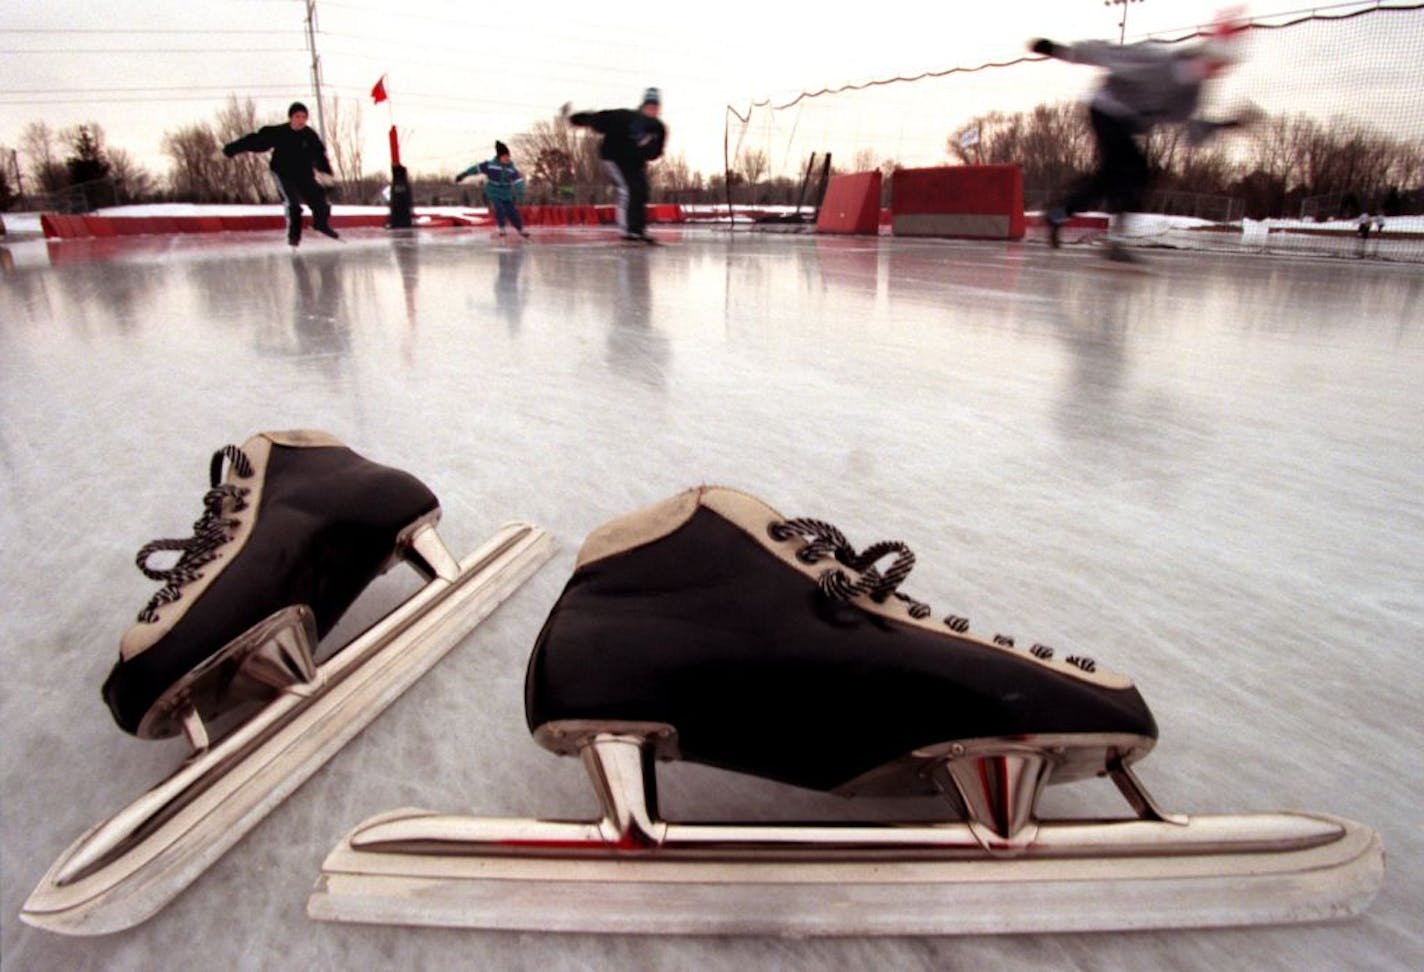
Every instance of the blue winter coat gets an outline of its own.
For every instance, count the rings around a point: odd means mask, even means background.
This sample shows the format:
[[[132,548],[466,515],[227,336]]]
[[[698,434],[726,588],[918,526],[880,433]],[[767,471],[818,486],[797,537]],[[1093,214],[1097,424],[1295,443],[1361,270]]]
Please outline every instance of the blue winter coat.
[[[512,202],[522,202],[525,191],[525,180],[516,167],[512,163],[502,163],[496,158],[473,165],[456,176],[457,181],[480,173],[486,177],[485,193],[491,201]]]

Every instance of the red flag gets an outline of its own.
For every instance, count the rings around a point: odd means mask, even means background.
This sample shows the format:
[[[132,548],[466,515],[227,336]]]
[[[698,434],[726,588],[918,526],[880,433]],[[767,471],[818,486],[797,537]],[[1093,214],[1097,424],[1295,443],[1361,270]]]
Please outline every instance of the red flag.
[[[387,94],[384,83],[385,75],[382,75],[373,87],[371,91],[371,96],[375,105],[387,100]]]

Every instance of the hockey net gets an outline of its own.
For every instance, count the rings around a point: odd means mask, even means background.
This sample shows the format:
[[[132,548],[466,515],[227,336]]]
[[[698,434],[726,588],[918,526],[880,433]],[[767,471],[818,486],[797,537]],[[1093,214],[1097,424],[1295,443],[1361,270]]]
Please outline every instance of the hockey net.
[[[1145,143],[1154,174],[1144,211],[1174,218],[1128,220],[1129,232],[1174,246],[1226,246],[1424,261],[1424,100],[1418,96],[1419,63],[1424,63],[1424,2],[1340,4],[1241,21],[1242,62],[1205,91],[1201,114],[1216,119],[1254,110],[1257,122],[1193,148],[1180,126],[1160,127]],[[731,201],[756,204],[794,203],[828,152],[835,172],[882,171],[886,176],[883,202],[889,206],[890,176],[897,168],[1012,162],[1023,168],[1025,207],[1032,213],[1045,207],[1093,165],[1094,149],[1083,104],[1102,74],[1097,69],[1015,52],[1008,57],[907,77],[874,79],[726,108],[725,161]],[[1201,43],[1213,28],[1207,24],[1158,36],[1127,37],[1127,41],[1174,47]]]

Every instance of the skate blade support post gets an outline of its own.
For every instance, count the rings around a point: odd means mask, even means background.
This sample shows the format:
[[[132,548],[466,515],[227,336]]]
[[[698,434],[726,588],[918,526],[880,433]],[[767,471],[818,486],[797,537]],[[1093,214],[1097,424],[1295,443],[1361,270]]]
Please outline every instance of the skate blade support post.
[[[654,755],[676,745],[671,726],[559,724],[540,728],[574,739],[603,810],[596,821],[477,819],[406,809],[379,815],[356,827],[329,855],[307,905],[309,916],[323,920],[414,925],[618,933],[825,935],[977,934],[1199,927],[1327,920],[1359,913],[1383,882],[1383,846],[1376,832],[1361,824],[1320,814],[1279,813],[1178,817],[1162,813],[1112,747],[1099,752],[1099,772],[1111,776],[1138,816],[1120,820],[1035,820],[1031,810],[1062,748],[1051,741],[954,743],[927,758],[922,767],[970,819],[966,822],[794,825],[673,823],[657,817]]]
[[[25,904],[20,916],[26,923],[60,933],[84,935],[112,933],[138,924],[162,908],[378,715],[538,569],[554,552],[551,535],[527,523],[508,523],[470,556],[457,562],[428,523],[403,542],[400,552],[426,581],[423,587],[318,667],[313,661],[315,625],[306,606],[290,608],[267,622],[265,633],[242,662],[242,675],[277,691],[271,702],[212,745],[193,707],[168,713],[166,719],[184,732],[194,752],[175,772],[122,811],[84,834],[55,862]]]

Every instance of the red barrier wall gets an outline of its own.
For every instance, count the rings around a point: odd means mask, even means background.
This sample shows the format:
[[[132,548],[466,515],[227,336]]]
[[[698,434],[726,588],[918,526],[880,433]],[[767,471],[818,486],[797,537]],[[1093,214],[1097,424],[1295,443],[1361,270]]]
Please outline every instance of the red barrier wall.
[[[880,198],[882,185],[882,174],[878,169],[870,172],[832,176],[818,213],[816,228],[818,233],[858,234],[877,235],[879,231]]]
[[[1025,235],[1023,203],[1022,174],[1017,165],[982,165],[897,170],[892,177],[892,230],[896,235],[1018,240]]]
[[[41,215],[41,227],[46,238],[53,239],[224,232],[281,231],[286,227],[285,216],[270,214],[155,216],[102,215],[76,215],[45,213]],[[613,206],[526,206],[521,209],[524,221],[531,225],[612,225],[616,220]],[[383,228],[388,220],[386,213],[360,213],[356,214],[332,214],[331,223],[337,229],[364,227]],[[649,222],[678,223],[685,217],[679,204],[655,204],[648,207]],[[471,225],[471,217],[421,217],[423,226]],[[493,221],[489,216],[472,220],[479,226]],[[303,226],[310,229],[312,217],[303,215]]]

